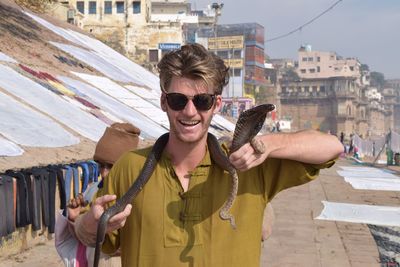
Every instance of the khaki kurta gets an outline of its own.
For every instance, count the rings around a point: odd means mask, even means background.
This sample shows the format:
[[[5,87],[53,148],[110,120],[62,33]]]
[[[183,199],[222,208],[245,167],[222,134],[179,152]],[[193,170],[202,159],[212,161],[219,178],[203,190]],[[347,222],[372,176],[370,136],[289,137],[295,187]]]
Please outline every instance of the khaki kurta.
[[[188,191],[184,192],[169,158],[164,153],[149,181],[133,202],[133,209],[124,227],[106,236],[102,251],[112,254],[120,245],[122,254],[122,265],[126,267],[161,266],[165,267],[194,266],[259,266],[261,246],[261,227],[265,205],[281,190],[308,182],[316,177],[320,169],[333,165],[334,161],[319,165],[303,164],[288,160],[268,159],[262,164],[245,172],[239,173],[239,184],[238,195],[231,210],[236,220],[237,229],[233,230],[229,222],[220,219],[219,211],[226,200],[231,186],[230,175],[211,162],[208,150],[201,163],[191,174]],[[127,153],[115,164],[98,195],[116,194],[119,199],[137,178],[150,150],[146,149]]]

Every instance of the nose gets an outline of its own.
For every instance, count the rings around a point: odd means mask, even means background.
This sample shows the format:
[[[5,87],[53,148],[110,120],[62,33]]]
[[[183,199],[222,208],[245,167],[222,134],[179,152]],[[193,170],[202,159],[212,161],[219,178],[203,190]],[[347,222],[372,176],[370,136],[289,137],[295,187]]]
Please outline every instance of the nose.
[[[182,112],[187,116],[192,116],[196,114],[197,112],[197,110],[191,98],[190,100],[189,98],[188,102]]]

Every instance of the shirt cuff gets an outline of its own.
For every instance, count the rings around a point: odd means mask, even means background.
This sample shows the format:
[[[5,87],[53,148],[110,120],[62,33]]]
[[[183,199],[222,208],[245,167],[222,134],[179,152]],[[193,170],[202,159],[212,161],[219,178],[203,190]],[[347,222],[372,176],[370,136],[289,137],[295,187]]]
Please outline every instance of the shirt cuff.
[[[74,230],[75,228],[75,234],[77,238],[78,239],[85,245],[91,247],[95,247],[96,245],[96,233],[94,233],[87,231],[83,221],[84,219],[85,214],[82,214],[77,217],[75,221],[75,225]]]

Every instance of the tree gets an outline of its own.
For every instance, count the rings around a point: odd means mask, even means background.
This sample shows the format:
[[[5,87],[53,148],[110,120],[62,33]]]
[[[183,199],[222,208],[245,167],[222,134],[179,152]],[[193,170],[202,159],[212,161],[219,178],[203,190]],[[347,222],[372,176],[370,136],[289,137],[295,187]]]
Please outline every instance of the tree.
[[[295,69],[296,68],[290,67],[283,69],[282,74],[282,79],[289,82],[298,81],[300,80],[300,78]]]
[[[377,72],[371,72],[370,75],[370,82],[371,86],[375,87],[379,89],[383,89],[385,84],[385,78],[383,73]]]
[[[361,64],[360,69],[362,71],[369,71],[369,66],[366,64]]]

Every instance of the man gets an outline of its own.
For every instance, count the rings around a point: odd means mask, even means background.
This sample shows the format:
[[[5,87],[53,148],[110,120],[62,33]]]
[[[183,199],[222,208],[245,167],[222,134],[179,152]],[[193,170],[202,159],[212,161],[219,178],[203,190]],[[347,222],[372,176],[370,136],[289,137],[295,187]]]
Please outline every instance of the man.
[[[55,243],[56,249],[66,266],[73,267],[77,266],[84,267],[93,265],[94,253],[93,247],[88,249],[75,238],[74,233],[74,221],[82,211],[80,207],[84,205],[85,200],[92,198],[104,181],[113,165],[122,154],[130,150],[136,149],[139,141],[140,129],[129,123],[115,123],[105,129],[103,136],[99,140],[96,146],[93,158],[99,165],[100,171],[101,181],[91,183],[83,194],[79,194],[79,196],[70,200],[66,218],[60,213],[57,219],[55,229]],[[119,257],[114,255],[110,257],[106,255],[102,255],[99,266],[116,267],[121,266]]]
[[[264,207],[279,191],[308,182],[318,175],[319,169],[331,166],[342,150],[342,146],[335,137],[311,130],[288,134],[284,133],[270,134],[256,137],[267,147],[265,153],[257,154],[249,143],[230,155],[230,161],[238,171],[239,177],[238,195],[231,211],[236,220],[237,229],[233,230],[229,222],[219,218],[219,211],[227,198],[231,182],[230,176],[211,161],[206,142],[208,129],[213,115],[219,111],[222,102],[221,93],[228,80],[228,69],[220,58],[197,44],[190,44],[165,55],[158,65],[162,94],[160,99],[162,110],[167,113],[170,125],[169,139],[163,154],[152,176],[132,204],[127,206],[124,211],[111,218],[108,225],[108,232],[103,248],[104,253],[112,253],[120,247],[123,266],[259,266],[260,250],[261,245],[260,236]],[[148,148],[126,154],[114,165],[104,186],[89,212],[79,218],[79,230],[78,237],[93,245],[98,220],[105,207],[124,194],[137,177],[151,148]]]

